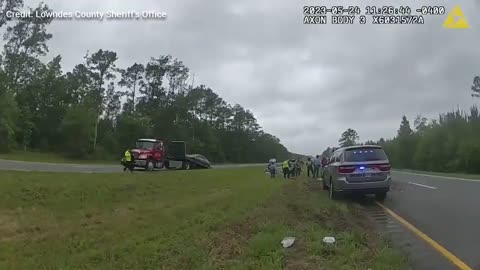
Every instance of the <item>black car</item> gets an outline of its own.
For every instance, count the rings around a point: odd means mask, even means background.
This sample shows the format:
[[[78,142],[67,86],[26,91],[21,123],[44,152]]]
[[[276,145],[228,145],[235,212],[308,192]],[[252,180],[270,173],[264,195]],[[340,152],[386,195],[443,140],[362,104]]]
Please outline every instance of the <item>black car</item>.
[[[190,168],[211,168],[211,164],[207,158],[202,155],[198,154],[188,154],[187,156],[186,154],[186,159],[190,161]]]

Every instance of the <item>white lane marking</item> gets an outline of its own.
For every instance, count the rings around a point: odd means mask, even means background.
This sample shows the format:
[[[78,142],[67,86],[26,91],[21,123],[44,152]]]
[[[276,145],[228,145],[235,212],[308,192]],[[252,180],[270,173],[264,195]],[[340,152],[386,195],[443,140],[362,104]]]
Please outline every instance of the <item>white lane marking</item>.
[[[477,179],[469,179],[465,178],[451,177],[436,175],[423,174],[407,172],[399,171],[394,170],[393,172],[397,173],[406,174],[412,175],[429,177],[434,178],[442,178],[446,179],[457,180],[473,182],[480,182],[480,179],[476,180]]]
[[[417,183],[413,182],[408,182],[409,184],[416,185],[422,187],[433,189],[438,189],[435,187],[430,186]]]

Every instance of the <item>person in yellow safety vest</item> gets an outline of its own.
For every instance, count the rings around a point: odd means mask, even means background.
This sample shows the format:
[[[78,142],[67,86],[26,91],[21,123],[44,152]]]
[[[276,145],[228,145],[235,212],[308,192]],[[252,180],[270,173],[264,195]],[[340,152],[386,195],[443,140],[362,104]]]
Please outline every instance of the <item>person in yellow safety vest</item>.
[[[282,168],[284,177],[286,180],[289,176],[289,170],[290,172],[289,165],[289,161],[288,159],[286,160],[282,163]]]
[[[130,171],[131,172],[133,172],[134,166],[132,155],[130,149],[127,149],[124,154],[125,162],[123,171],[125,172],[128,168]]]

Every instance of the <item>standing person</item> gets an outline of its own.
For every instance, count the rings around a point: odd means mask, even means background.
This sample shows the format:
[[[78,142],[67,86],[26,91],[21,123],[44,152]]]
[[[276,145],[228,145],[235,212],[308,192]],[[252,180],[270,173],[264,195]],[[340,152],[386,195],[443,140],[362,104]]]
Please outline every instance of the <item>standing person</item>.
[[[125,172],[127,169],[131,172],[133,172],[134,166],[133,156],[129,147],[125,152],[124,155],[125,162],[123,171]]]
[[[324,156],[322,156],[322,169],[321,176],[323,179],[325,169],[327,165],[328,161],[328,159]]]
[[[322,168],[324,168],[327,164],[327,159],[324,155],[322,158]]]
[[[302,173],[305,163],[303,160],[300,160],[300,175]]]
[[[282,168],[284,177],[284,179],[287,179],[289,176],[289,162],[290,162],[289,160],[285,160],[282,164]]]
[[[295,172],[296,172],[295,176],[298,177],[302,174],[301,173],[303,162],[301,159],[298,159],[295,164]]]
[[[294,179],[295,179],[296,174],[295,167],[295,163],[296,163],[295,159],[290,159],[289,162],[289,178]]]
[[[271,161],[268,167],[268,169],[270,173],[271,178],[275,178],[276,177],[276,173],[277,169],[276,165],[274,161]]]
[[[309,178],[311,174],[312,178],[314,176],[313,163],[310,157],[307,160],[306,164],[307,170],[307,175]]]
[[[299,159],[295,160],[293,165],[294,167],[294,171],[293,173],[295,177],[298,177],[299,173],[299,160],[297,160]]]
[[[318,178],[320,169],[321,169],[321,160],[319,155],[316,155],[316,157],[314,161],[313,160],[314,171],[313,176],[315,179]]]

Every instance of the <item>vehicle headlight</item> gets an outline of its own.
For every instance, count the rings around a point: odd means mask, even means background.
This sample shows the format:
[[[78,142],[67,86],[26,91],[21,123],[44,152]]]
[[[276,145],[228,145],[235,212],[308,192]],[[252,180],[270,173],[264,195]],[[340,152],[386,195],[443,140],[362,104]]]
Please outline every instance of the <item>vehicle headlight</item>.
[[[139,159],[146,159],[147,157],[147,155],[143,154],[142,153],[139,157]]]

